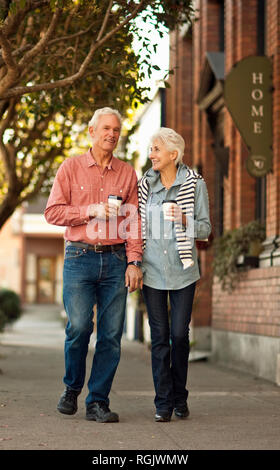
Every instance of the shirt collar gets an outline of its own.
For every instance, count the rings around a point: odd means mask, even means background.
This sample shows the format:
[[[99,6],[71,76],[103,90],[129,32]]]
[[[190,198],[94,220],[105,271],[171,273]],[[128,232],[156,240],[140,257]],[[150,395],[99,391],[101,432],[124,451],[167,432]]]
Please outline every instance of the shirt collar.
[[[150,174],[149,182],[151,187],[154,192],[158,192],[162,190],[164,187],[161,182],[160,175],[161,174],[157,171],[153,170],[149,172]],[[187,170],[186,166],[181,164],[178,168],[175,180],[172,186],[179,186],[185,182],[186,178]]]
[[[116,172],[119,167],[119,159],[113,156],[112,157],[107,167],[110,171],[112,169]],[[97,166],[97,163],[94,158],[91,152],[91,147],[86,154],[87,160],[87,162],[89,167],[93,166]]]

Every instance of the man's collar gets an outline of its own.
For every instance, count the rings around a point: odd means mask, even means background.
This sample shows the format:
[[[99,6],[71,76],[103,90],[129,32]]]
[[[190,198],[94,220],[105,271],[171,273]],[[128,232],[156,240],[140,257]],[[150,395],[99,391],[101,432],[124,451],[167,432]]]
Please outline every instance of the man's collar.
[[[112,157],[110,161],[107,166],[108,169],[112,169],[116,172],[119,167],[119,159],[113,156]],[[87,158],[87,162],[89,167],[92,166],[97,166],[97,163],[94,158],[91,151],[91,147],[86,154]]]

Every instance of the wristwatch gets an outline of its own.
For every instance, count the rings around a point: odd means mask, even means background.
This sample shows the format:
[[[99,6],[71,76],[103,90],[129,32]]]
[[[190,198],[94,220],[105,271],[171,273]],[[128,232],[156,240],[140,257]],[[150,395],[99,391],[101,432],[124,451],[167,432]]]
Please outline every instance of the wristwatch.
[[[132,261],[127,264],[129,265],[133,265],[137,267],[141,267],[141,264],[143,264],[139,261]]]

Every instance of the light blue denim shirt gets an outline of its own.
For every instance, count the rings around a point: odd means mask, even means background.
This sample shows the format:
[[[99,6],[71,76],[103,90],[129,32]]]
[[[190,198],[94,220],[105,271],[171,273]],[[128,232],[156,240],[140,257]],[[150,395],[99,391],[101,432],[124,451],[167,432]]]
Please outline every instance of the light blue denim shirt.
[[[192,256],[195,264],[187,269],[183,269],[183,265],[180,259],[176,244],[175,230],[173,222],[164,220],[162,209],[162,201],[169,199],[175,199],[182,183],[186,181],[187,167],[183,164],[178,167],[176,178],[171,188],[167,190],[162,184],[160,178],[160,174],[152,169],[148,170],[146,174],[149,185],[149,194],[146,207],[147,222],[146,235],[146,248],[144,252],[142,266],[143,272],[144,284],[150,287],[162,290],[171,290],[183,288],[198,280],[200,277],[195,244],[195,239],[207,239],[211,231],[211,224],[209,218],[209,206],[207,189],[204,181],[200,179],[197,180],[195,191],[194,219],[188,218],[188,232],[193,238]]]

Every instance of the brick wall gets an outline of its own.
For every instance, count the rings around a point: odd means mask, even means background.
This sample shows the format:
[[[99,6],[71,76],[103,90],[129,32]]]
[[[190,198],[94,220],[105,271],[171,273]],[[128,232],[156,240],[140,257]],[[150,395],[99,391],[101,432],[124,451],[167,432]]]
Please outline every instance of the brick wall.
[[[271,267],[265,268],[253,269],[240,275],[240,279],[235,290],[231,293],[223,292],[218,282],[214,282],[213,287],[213,297],[215,300],[213,303],[212,326],[214,329],[251,334],[280,337],[280,267]]]

